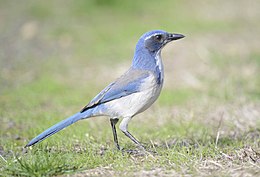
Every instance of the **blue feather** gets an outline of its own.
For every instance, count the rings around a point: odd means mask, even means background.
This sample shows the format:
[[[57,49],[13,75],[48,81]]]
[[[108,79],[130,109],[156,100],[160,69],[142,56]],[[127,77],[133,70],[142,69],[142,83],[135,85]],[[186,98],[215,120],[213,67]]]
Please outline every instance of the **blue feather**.
[[[87,118],[91,116],[91,112],[89,111],[90,112],[81,113],[77,113],[62,121],[54,125],[37,136],[30,141],[25,147],[28,147],[33,145],[41,141],[42,141],[48,137],[49,137],[54,134],[58,132],[68,126],[84,118]]]
[[[146,78],[150,76],[150,75],[149,71],[131,69],[119,78],[113,83],[108,86],[104,89],[86,106],[81,110],[81,113],[89,109],[97,106],[98,105],[114,100],[122,97],[127,96],[140,91],[140,87],[143,82]]]

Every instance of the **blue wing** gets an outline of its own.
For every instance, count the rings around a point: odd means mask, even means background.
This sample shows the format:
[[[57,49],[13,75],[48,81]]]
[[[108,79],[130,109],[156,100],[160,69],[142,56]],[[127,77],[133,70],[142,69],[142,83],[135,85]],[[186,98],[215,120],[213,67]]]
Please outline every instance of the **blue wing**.
[[[143,71],[134,69],[130,69],[123,75],[114,82],[109,85],[104,89],[86,105],[81,111],[82,112],[101,104],[117,99],[140,91],[140,87],[143,82],[144,82],[145,78],[148,78],[151,74],[151,72],[147,71]]]

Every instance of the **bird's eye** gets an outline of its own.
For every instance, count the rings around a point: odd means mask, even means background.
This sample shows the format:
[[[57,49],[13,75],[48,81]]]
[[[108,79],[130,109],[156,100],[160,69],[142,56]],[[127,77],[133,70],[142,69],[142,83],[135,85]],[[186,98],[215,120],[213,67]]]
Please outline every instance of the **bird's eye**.
[[[162,42],[162,35],[155,35],[155,39],[159,42]]]

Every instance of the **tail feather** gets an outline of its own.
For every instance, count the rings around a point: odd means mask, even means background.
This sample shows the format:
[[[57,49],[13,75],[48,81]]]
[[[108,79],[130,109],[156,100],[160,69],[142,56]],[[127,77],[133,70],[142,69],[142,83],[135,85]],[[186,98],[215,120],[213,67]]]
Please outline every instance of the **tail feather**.
[[[80,120],[81,119],[86,118],[86,115],[84,115],[81,113],[76,113],[70,117],[54,125],[37,136],[30,141],[25,147],[28,147],[33,145],[37,143],[42,141],[48,137],[58,132],[68,126]]]

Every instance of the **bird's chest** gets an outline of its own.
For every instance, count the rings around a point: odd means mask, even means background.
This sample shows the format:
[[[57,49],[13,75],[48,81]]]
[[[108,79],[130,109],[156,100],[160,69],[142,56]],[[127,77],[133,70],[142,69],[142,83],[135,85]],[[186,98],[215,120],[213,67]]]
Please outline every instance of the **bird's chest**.
[[[139,92],[134,93],[116,100],[112,101],[108,103],[110,107],[111,113],[109,114],[113,114],[116,117],[131,117],[141,112],[142,112],[152,105],[158,97],[160,93],[162,86],[162,85],[157,83],[157,76],[153,74],[151,74],[142,84]]]
[[[156,101],[160,94],[162,87],[163,81],[163,77],[161,78],[159,84],[158,81],[158,75],[154,77],[152,82],[149,84],[153,85],[149,88],[140,93],[140,97],[143,102],[144,103],[142,108],[136,113],[138,113],[142,112],[148,108]]]

